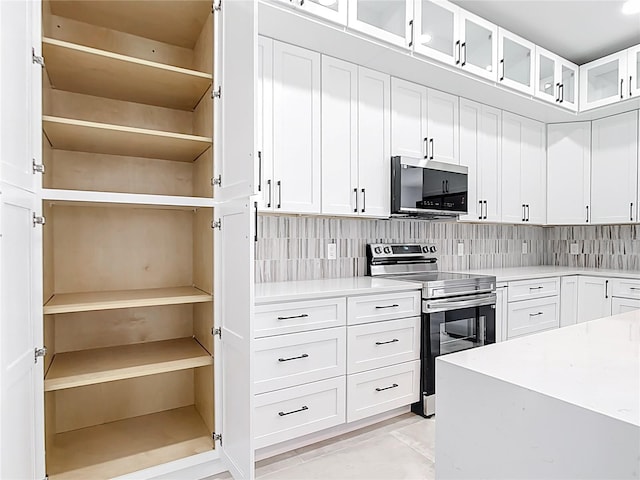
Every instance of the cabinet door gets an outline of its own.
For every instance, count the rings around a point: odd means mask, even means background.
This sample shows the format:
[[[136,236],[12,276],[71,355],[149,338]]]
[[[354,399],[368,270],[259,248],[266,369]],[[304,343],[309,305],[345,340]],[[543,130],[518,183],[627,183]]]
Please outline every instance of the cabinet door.
[[[348,27],[376,38],[399,46],[408,47],[410,39],[410,22],[413,16],[413,0],[349,0],[348,5]]]
[[[591,122],[576,122],[561,124],[548,124],[547,129],[547,224],[580,224],[589,223],[591,168],[590,160],[591,152]]]
[[[534,94],[534,67],[533,62],[535,46],[534,44],[512,33],[500,28],[499,30],[498,53],[499,62],[498,81],[505,85],[528,94]]]
[[[483,105],[481,111],[480,128],[481,134],[479,142],[479,153],[478,157],[479,163],[479,196],[483,201],[484,212],[483,219],[493,223],[502,221],[502,153],[501,149],[502,137],[502,110]]]
[[[322,214],[353,214],[359,211],[356,204],[358,191],[357,164],[358,157],[357,146],[358,122],[358,69],[356,65],[329,57],[322,56],[322,97],[321,102],[322,116],[321,120],[322,128],[322,159],[321,163],[322,175]]]
[[[274,160],[274,199],[276,212],[305,213],[320,213],[320,199],[320,54],[291,45],[274,41],[274,140],[273,144]]]
[[[0,403],[0,477],[10,479],[29,479],[44,478],[44,424],[43,357],[34,363],[34,349],[43,346],[42,303],[42,226],[33,224],[33,217],[38,208],[36,196],[19,188],[5,184],[0,184]]]
[[[576,65],[563,59],[559,59],[557,63],[557,71],[556,76],[559,80],[558,104],[573,111],[578,111],[578,76],[579,67]]]
[[[578,323],[600,318],[611,316],[611,297],[609,294],[609,280],[605,278],[595,277],[579,276],[578,281],[578,310],[577,321]]]
[[[578,276],[566,276],[561,278],[560,303],[560,327],[576,324],[577,323],[578,307]]]
[[[256,114],[258,126],[257,130],[258,160],[258,199],[259,209],[263,211],[273,210],[273,91],[273,40],[259,35],[258,40],[257,55],[258,59],[257,70],[258,77],[257,84],[257,109]]]
[[[637,145],[638,131],[638,111],[634,111],[592,121],[592,166],[591,189],[591,223],[611,224],[616,223],[630,223],[637,220],[636,216],[638,159]]]
[[[391,121],[390,104],[390,88],[391,80],[389,76],[375,71],[359,67],[358,84],[358,180],[360,192],[360,215],[379,217],[388,217],[390,213],[390,128]]]
[[[468,167],[468,193],[467,197],[468,213],[459,217],[459,221],[476,221],[481,220],[484,213],[482,199],[480,196],[480,190],[481,173],[479,168],[479,163],[481,127],[481,105],[475,102],[461,98],[459,107],[460,133],[460,149],[459,153],[460,159],[460,165]]]
[[[614,315],[640,310],[640,299],[639,299],[612,298],[612,310],[611,314]]]
[[[459,145],[459,100],[457,96],[452,95],[435,90],[428,89],[427,94],[427,133],[430,152],[429,159],[454,164],[459,164],[459,157],[458,153]]]
[[[526,119],[506,112],[504,112],[502,126],[502,221],[509,223],[523,223],[526,219],[526,209],[523,199],[521,185],[523,156],[524,152],[523,123]]]
[[[460,11],[461,52],[460,67],[482,77],[495,81],[497,78],[497,50],[498,30],[497,26],[483,19],[463,10]]]
[[[627,61],[628,91],[628,97],[635,97],[640,96],[640,44],[638,46],[628,49],[627,57]]]
[[[417,158],[427,158],[427,88],[419,85],[396,78],[391,78],[391,151],[393,156],[405,156]]]
[[[41,55],[40,14],[40,6],[39,2],[21,1],[3,1],[0,5],[0,89],[0,162],[0,181],[34,192],[41,184],[41,176],[33,174],[33,163],[42,164],[41,87],[42,66],[33,61],[32,55]]]
[[[521,187],[522,201],[525,205],[526,223],[541,225],[546,224],[546,149],[545,124],[528,119],[523,122],[522,137],[523,142],[522,151]]]
[[[536,65],[535,96],[550,102],[559,103],[560,80],[557,75],[559,58],[558,56],[540,47],[536,46]]]
[[[584,65],[580,66],[580,111],[605,105],[616,102],[627,97],[625,87],[627,81],[626,77],[627,67],[627,50],[607,56]]]
[[[458,15],[459,9],[456,5],[440,0],[415,0],[414,33],[414,47],[415,51],[453,66],[459,59],[459,20]]]
[[[297,0],[299,9],[306,11],[312,14],[342,25],[347,25],[347,0],[335,0],[331,2],[324,0]]]
[[[497,286],[496,291],[496,322],[495,329],[496,343],[504,341],[507,339],[508,313],[508,305],[506,292],[507,288],[506,286]]]

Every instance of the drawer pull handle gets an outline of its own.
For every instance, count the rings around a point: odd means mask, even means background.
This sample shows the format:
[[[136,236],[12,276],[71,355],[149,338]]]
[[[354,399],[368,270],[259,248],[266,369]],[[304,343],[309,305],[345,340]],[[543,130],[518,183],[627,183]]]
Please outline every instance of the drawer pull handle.
[[[395,388],[399,386],[399,385],[395,383],[390,386],[381,388],[376,388],[375,390],[378,392]]]
[[[629,287],[629,290],[640,290],[640,288],[638,287]]]
[[[529,290],[537,290],[545,288],[542,286],[536,286],[538,287],[529,287]]]
[[[374,308],[378,309],[395,308],[400,306],[398,304],[394,304],[392,305],[381,306],[377,306]]]
[[[307,354],[302,354],[302,355],[294,357],[286,358],[279,358],[278,361],[281,362],[285,362],[287,361],[299,359],[307,358],[310,356]]]
[[[400,341],[399,340],[395,338],[389,341],[381,342],[375,342],[376,345],[381,345],[393,343]]]
[[[529,316],[531,317],[536,316],[543,315],[543,312],[538,312],[536,313],[530,313]]]
[[[281,317],[277,317],[278,320],[283,320],[301,318],[305,318],[309,316],[308,314],[300,314],[300,315]]]
[[[277,414],[280,416],[284,416],[300,412],[305,411],[309,409],[307,406],[303,406],[299,409],[288,412],[282,412],[282,411]]]

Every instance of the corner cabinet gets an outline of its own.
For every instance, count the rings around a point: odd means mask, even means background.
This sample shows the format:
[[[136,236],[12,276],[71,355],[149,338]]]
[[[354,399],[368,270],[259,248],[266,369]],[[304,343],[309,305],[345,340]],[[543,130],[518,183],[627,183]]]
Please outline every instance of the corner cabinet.
[[[252,122],[254,107],[255,4],[224,2],[213,14],[210,3],[169,1],[129,2],[0,2],[2,86],[16,85],[13,101],[2,97],[0,195],[0,334],[1,343],[0,478],[111,478],[130,474],[138,478],[199,478],[227,470],[236,478],[254,478],[251,415],[253,407],[252,352],[254,203],[256,142]]]
[[[579,87],[578,78],[579,67],[576,65],[540,47],[536,46],[536,62],[535,95],[537,97],[574,111],[578,111],[578,91]]]
[[[580,110],[582,111],[606,105],[628,98],[628,92],[627,63],[628,57],[627,50],[610,55],[580,66]]]

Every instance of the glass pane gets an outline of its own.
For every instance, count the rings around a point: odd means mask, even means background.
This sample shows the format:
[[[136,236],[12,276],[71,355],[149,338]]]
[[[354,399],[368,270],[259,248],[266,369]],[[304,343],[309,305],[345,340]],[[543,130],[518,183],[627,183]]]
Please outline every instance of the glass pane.
[[[540,55],[539,82],[539,91],[554,97],[554,83],[555,61],[543,55]]]
[[[454,38],[454,13],[428,0],[422,0],[422,15],[421,22],[422,30],[416,42],[453,57]]]
[[[406,0],[357,0],[357,18],[361,21],[403,38],[405,37],[406,5]]]
[[[587,102],[593,102],[618,95],[619,64],[617,60],[614,60],[605,64],[589,69],[587,73],[587,79],[588,83],[587,90]]]
[[[313,3],[318,4],[337,12],[338,10],[338,5],[340,0],[307,0]]]
[[[563,86],[562,97],[563,101],[571,104],[575,103],[576,96],[575,87],[575,79],[576,71],[572,69],[562,65],[562,79],[561,81]]]
[[[466,63],[488,70],[486,71],[492,71],[492,32],[486,28],[480,26],[469,20],[465,20]]]
[[[525,86],[530,86],[531,58],[531,49],[507,38],[504,38],[503,42],[504,62],[504,77]]]

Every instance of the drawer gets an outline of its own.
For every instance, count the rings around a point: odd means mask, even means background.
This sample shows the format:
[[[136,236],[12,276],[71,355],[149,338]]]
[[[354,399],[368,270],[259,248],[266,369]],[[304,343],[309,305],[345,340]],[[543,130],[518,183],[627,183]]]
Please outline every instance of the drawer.
[[[352,325],[385,320],[416,316],[421,314],[421,291],[408,291],[389,294],[359,296],[357,297],[349,297],[347,301],[347,324]]]
[[[254,336],[258,338],[267,336],[298,332],[346,325],[346,298],[331,298],[327,299],[282,303],[278,304],[260,305],[255,306],[254,321]]]
[[[550,298],[537,299],[525,301],[509,303],[508,306],[507,329],[507,338],[510,339],[516,337],[559,327],[559,297],[548,297]]]
[[[552,296],[556,296],[560,294],[560,281],[559,277],[554,277],[552,278],[548,278],[509,282],[508,287],[508,302],[527,300]]]
[[[335,328],[256,339],[254,345],[254,393],[261,393],[325,379],[346,374],[346,330],[344,326]]]
[[[402,319],[385,321],[352,326],[347,326],[347,373],[356,373],[400,363],[420,359],[420,351],[421,316]]]
[[[612,300],[612,315],[616,315],[633,311],[640,310],[640,299],[632,299],[618,298],[614,297]]]
[[[640,280],[616,279],[612,279],[610,283],[611,283],[611,296],[615,297],[630,298],[635,299],[640,299]]]
[[[255,396],[253,421],[254,433],[254,448],[260,448],[345,423],[345,406],[346,402],[345,387],[345,376],[341,377],[325,380]]]
[[[417,402],[420,395],[420,360],[401,364],[356,374],[347,375],[347,421],[350,422]]]

